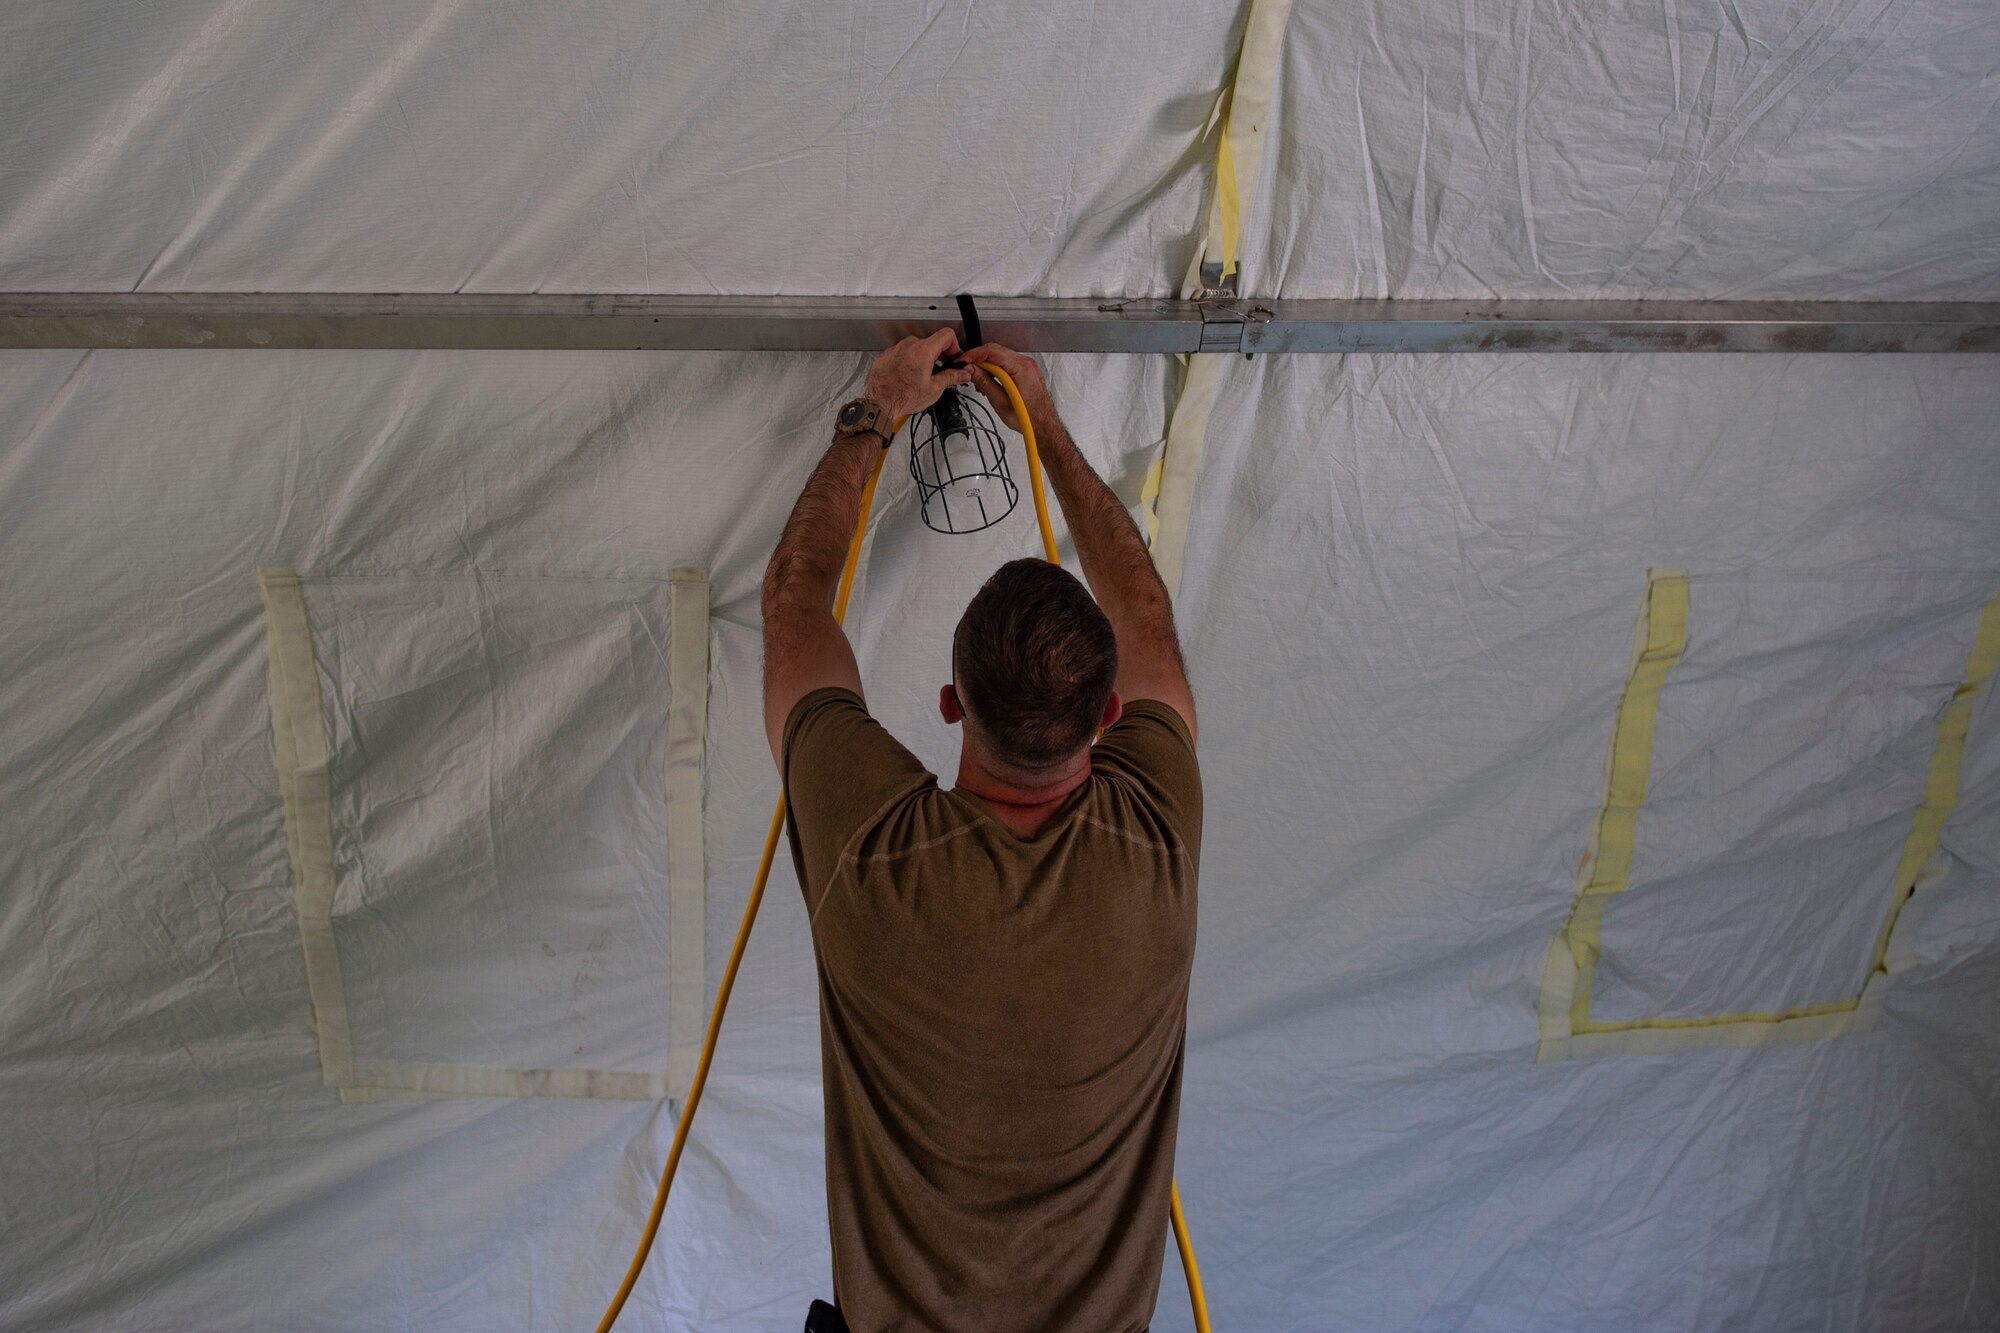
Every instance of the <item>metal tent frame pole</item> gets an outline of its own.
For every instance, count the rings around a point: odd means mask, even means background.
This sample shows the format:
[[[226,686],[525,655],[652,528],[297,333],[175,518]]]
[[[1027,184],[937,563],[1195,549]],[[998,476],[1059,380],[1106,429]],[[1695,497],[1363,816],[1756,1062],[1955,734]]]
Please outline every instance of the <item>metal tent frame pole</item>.
[[[2000,352],[2000,303],[1940,302],[1268,300],[1212,299],[980,298],[980,315],[989,338],[1025,351],[1125,353],[1791,352],[1795,353]],[[957,319],[951,297],[737,297],[600,294],[27,292],[0,294],[0,348],[717,350],[736,351],[865,351]]]

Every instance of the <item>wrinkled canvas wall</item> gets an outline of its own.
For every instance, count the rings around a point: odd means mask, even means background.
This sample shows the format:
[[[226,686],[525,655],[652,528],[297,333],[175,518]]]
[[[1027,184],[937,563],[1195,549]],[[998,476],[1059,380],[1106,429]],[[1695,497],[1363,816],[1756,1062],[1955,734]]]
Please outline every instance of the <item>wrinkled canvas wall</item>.
[[[321,3],[231,1],[136,13],[121,4],[19,7],[5,17],[11,204],[0,232],[11,289],[618,291],[745,294],[1021,293],[1150,295],[1177,281],[1206,181],[1195,143],[1230,67],[1235,16],[1228,7],[1175,2],[1078,15],[1059,3],[1013,11],[904,2],[819,11],[780,2],[675,7],[630,0],[569,11],[521,2],[360,10]]]
[[[1272,225],[1246,230],[1245,262],[1258,292],[1286,297],[1993,300],[2000,242],[1990,221],[2000,200],[2000,148],[1991,130],[1995,44],[1990,11],[1973,2],[1762,0],[1754,4],[1458,6],[1302,1],[1289,29],[1262,208]]]
[[[1979,360],[1554,357],[1275,359],[1244,369],[1218,407],[1182,597],[1199,674],[1204,728],[1261,740],[1204,756],[1211,814],[1229,840],[1209,852],[1191,1067],[1215,1080],[1183,1137],[1183,1162],[1213,1152],[1224,1228],[1251,1283],[1266,1326],[1478,1328],[1971,1327],[1992,1298],[1978,1276],[1954,1284],[1889,1256],[1918,1250],[1970,1268],[1991,1232],[1995,884],[2000,818],[1991,704],[1966,756],[1963,804],[1945,835],[1942,874],[1899,925],[1918,962],[1896,979],[1879,1032],[1825,1042],[1535,1064],[1535,997],[1550,939],[1574,900],[1647,565],[1680,565],[1690,572],[1689,650],[1662,692],[1650,796],[1639,820],[1633,887],[1608,909],[1598,1004],[1614,1013],[1707,1013],[1848,999],[1860,989],[1933,740],[1995,578],[1993,377]]]
[[[1619,1015],[1838,998],[1859,987],[1936,723],[2000,576],[2000,382],[1986,357],[1505,357],[1239,359],[1223,372],[1180,585],[1211,808],[1179,1178],[1220,1328],[1967,1328],[1993,1321],[2000,1064],[2000,733],[1991,701],[1977,711],[1941,856],[1897,927],[1908,952],[1876,1031],[1821,1042],[1536,1064],[1536,998],[1550,942],[1574,899],[1648,567],[1689,571],[1689,649],[1665,688],[1631,888],[1607,913],[1600,1002]],[[273,754],[259,564],[412,588],[411,624],[444,636],[467,580],[575,582],[527,637],[588,644],[639,588],[694,564],[713,585],[706,762],[707,974],[720,973],[776,790],[758,716],[756,585],[777,529],[865,360],[847,356],[7,352],[0,401],[0,1060],[0,1322],[10,1327],[573,1327],[594,1320],[628,1257],[673,1120],[664,1104],[575,1098],[343,1101],[321,1081]],[[460,7],[388,13],[220,4],[141,14],[27,6],[6,15],[0,288],[1156,293],[1180,281],[1209,184],[1203,128],[1231,67],[1238,13],[870,6],[854,14]],[[1614,17],[1549,4],[1508,11],[1301,4],[1288,34],[1266,169],[1243,236],[1249,290],[1282,295],[1993,297],[1996,27],[1978,6],[1756,4]],[[635,1327],[790,1328],[827,1285],[813,982],[803,910],[779,867],[655,1259],[626,1317]],[[973,539],[930,535],[892,471],[858,588],[853,630],[874,708],[936,768],[953,754],[932,707],[953,617],[986,568],[1036,548],[1027,515]],[[1180,377],[1167,359],[1060,357],[1050,374],[1085,451],[1136,501]],[[620,776],[651,764],[610,745],[551,749],[550,778],[635,865],[662,855],[656,795]],[[656,978],[580,980],[578,1003],[642,1045]],[[413,756],[501,744],[521,732],[418,712],[397,726]],[[656,682],[584,673],[589,719],[657,717]],[[451,863],[450,822],[395,821],[402,868]],[[346,675],[331,628],[319,645],[330,700]],[[1154,1327],[1189,1326],[1170,1271]],[[424,1035],[382,1006],[370,1039]],[[463,1026],[451,1058],[484,1058]]]

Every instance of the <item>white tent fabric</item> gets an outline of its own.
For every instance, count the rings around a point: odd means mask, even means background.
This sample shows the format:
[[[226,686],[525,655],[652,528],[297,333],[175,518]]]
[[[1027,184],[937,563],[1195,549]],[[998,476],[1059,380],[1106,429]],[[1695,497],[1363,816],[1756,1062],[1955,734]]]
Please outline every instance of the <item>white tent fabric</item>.
[[[1662,689],[1630,888],[1607,908],[1595,1012],[1612,1020],[1766,1011],[1854,998],[1865,980],[1946,713],[2000,582],[2000,377],[1987,357],[1265,357],[1224,367],[1188,528],[1179,602],[1200,704],[1209,814],[1179,1176],[1218,1329],[1976,1329],[2000,1322],[2000,708],[1975,700],[1952,817],[1897,930],[1878,1024],[1831,1040],[1537,1062],[1537,995],[1590,843],[1648,569],[1688,571],[1688,644]],[[758,711],[756,587],[779,526],[865,360],[843,355],[46,351],[0,356],[0,1325],[9,1328],[572,1328],[593,1322],[627,1262],[673,1122],[669,1103],[578,1095],[346,1099],[324,1081],[277,763],[260,567],[300,572],[334,770],[335,920],[358,1057],[461,1065],[665,1070],[672,954],[666,761],[672,571],[705,569],[710,597],[702,799],[707,987],[726,957],[776,790]],[[238,3],[151,7],[24,4],[0,17],[0,288],[1147,295],[1177,288],[1198,236],[1242,13],[1197,7],[478,5],[359,9]],[[1629,10],[1299,3],[1286,36],[1265,167],[1242,232],[1247,291],[1286,296],[2000,297],[2000,21],[1976,3],[1750,3]],[[780,865],[655,1256],[624,1318],[635,1328],[793,1329],[828,1282],[812,961],[802,906]],[[1037,546],[1025,513],[976,538],[929,534],[898,471],[885,479],[851,619],[873,706],[936,769],[954,753],[932,706],[956,612],[987,569]],[[1084,449],[1135,503],[1181,383],[1168,358],[1063,356],[1049,374]],[[596,893],[596,918],[550,918],[540,894]],[[1170,1260],[1154,1328],[1190,1326]]]
[[[785,295],[955,292],[1148,295],[1170,290],[1207,182],[1196,143],[1230,68],[1235,15],[1224,5],[1152,4],[1074,18],[1063,4],[1019,11],[900,2],[827,12],[777,1],[678,6],[632,0],[568,10],[516,0],[353,9],[307,0],[231,0],[135,13],[123,4],[13,6],[4,17],[10,206],[0,232],[10,288],[340,291],[631,291]]]
[[[1991,9],[1972,0],[1778,0],[1646,6],[1536,3],[1489,7],[1373,0],[1341,4],[1304,2],[1288,32],[1263,213],[1272,225],[1246,229],[1245,262],[1259,293],[1282,297],[1990,300],[2000,293],[2000,238],[1990,220],[2000,208],[2000,146],[1992,132],[1994,43]]]

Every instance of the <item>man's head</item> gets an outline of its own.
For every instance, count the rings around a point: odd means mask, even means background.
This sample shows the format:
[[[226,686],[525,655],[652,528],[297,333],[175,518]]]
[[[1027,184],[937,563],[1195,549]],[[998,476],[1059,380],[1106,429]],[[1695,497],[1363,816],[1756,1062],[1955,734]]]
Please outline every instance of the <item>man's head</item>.
[[[1090,744],[1097,728],[1116,718],[1112,690],[1117,670],[1116,640],[1111,624],[1080,581],[1054,564],[1026,557],[1001,566],[972,598],[956,629],[953,645],[953,686],[944,691],[945,720],[955,722],[960,711],[988,757],[1025,778],[1058,768]]]

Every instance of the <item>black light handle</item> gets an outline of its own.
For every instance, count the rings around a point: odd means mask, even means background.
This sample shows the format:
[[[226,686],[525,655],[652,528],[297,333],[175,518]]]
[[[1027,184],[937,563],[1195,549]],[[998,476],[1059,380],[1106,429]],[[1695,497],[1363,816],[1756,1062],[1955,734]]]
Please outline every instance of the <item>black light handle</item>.
[[[981,324],[972,295],[960,294],[955,298],[962,322],[961,350],[967,350],[981,346],[984,342]],[[954,357],[937,363],[940,368],[953,369],[964,368],[967,364],[962,357]]]
[[[956,299],[961,318],[963,331],[961,341],[961,348],[971,349],[983,345],[984,339],[978,314],[972,296],[968,294],[959,294]]]
[[[962,430],[964,426],[964,415],[953,390],[947,389],[931,409],[940,437]],[[983,343],[982,329],[973,296],[959,293],[956,299],[962,323],[961,350],[980,347]],[[961,356],[938,362],[939,368],[960,369],[967,365]]]

